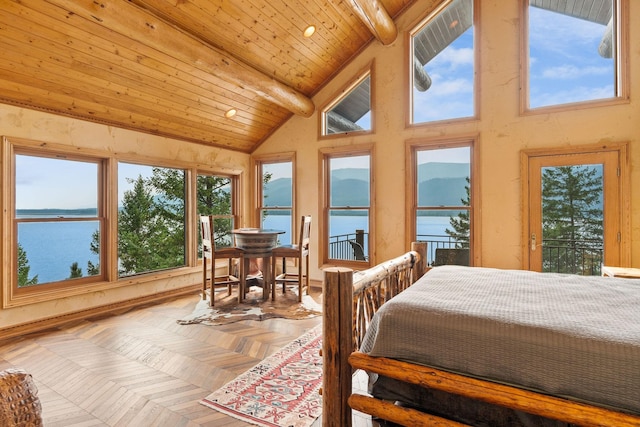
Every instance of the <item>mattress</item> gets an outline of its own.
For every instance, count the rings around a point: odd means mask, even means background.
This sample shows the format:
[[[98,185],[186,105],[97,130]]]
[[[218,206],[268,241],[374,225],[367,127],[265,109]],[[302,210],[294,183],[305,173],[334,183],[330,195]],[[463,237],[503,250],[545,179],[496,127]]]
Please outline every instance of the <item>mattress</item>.
[[[461,266],[441,266],[432,269],[409,288],[383,305],[373,318],[360,350],[372,356],[382,356],[420,364],[598,405],[640,415],[640,280],[581,276]]]

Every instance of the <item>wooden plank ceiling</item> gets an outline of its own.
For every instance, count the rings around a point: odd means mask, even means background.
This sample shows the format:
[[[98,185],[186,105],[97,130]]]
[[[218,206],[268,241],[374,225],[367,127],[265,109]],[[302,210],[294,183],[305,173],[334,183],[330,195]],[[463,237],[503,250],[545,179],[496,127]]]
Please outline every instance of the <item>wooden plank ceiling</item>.
[[[387,44],[395,40],[397,33],[393,19],[414,0],[2,0],[0,8],[0,102],[37,109],[120,127],[249,153],[293,114],[310,117],[315,109],[310,97],[347,62],[371,41]],[[310,39],[302,36],[307,25],[316,26],[316,32]],[[232,108],[238,110],[235,116],[226,119],[225,113]]]

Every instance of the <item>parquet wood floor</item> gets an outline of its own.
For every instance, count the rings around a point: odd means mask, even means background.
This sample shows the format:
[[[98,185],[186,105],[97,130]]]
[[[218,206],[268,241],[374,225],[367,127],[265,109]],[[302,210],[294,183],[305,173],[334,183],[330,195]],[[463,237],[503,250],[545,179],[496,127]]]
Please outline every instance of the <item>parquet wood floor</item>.
[[[321,317],[301,320],[273,319],[262,321],[244,321],[222,326],[178,325],[175,320],[191,313],[200,296],[195,294],[110,315],[74,322],[42,332],[0,341],[0,369],[19,367],[31,372],[38,387],[46,427],[131,426],[192,427],[197,426],[220,427],[244,427],[250,425],[201,405],[198,401],[322,321]],[[376,426],[365,415],[354,415],[354,427]],[[311,288],[311,294],[319,300],[319,289]],[[319,419],[313,427],[322,425]]]

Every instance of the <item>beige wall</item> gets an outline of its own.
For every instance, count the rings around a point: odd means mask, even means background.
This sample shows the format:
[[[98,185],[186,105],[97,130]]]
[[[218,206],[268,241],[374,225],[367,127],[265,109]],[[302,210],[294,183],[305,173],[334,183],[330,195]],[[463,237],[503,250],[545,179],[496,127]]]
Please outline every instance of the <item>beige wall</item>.
[[[22,138],[70,147],[77,147],[79,152],[89,149],[108,156],[117,156],[121,158],[138,158],[144,161],[175,162],[176,166],[185,165],[193,165],[199,169],[223,172],[231,169],[247,171],[249,167],[249,155],[227,150],[212,149],[204,146],[140,133],[0,104],[0,135],[10,138]],[[143,276],[137,279],[133,278],[121,283],[112,283],[107,285],[110,289],[46,301],[26,306],[0,310],[0,329],[13,325],[17,325],[94,307],[103,306],[140,297],[174,290],[201,282],[201,267],[189,267],[177,271]],[[245,190],[243,204],[246,208],[250,199],[246,190],[250,184],[245,172],[240,179]],[[2,235],[7,236],[6,230],[2,230]],[[1,191],[6,191],[4,182]]]
[[[640,2],[631,0],[630,5],[630,48],[631,102],[622,104],[578,109],[553,113],[519,115],[519,77],[520,55],[519,2],[498,0],[477,2],[480,9],[479,63],[476,68],[479,73],[479,120],[407,128],[405,121],[407,83],[405,62],[406,31],[421,20],[433,1],[423,0],[403,14],[397,21],[400,36],[392,45],[384,47],[375,41],[313,98],[319,109],[334,98],[344,86],[373,60],[375,73],[372,83],[374,92],[375,134],[319,140],[318,135],[318,111],[309,119],[294,117],[270,137],[255,153],[260,155],[295,149],[297,153],[297,207],[300,214],[309,212],[318,220],[321,212],[317,195],[320,187],[318,149],[368,143],[375,143],[375,234],[376,263],[397,255],[407,250],[411,237],[405,235],[404,215],[406,178],[405,141],[415,139],[453,138],[463,135],[477,135],[479,152],[480,208],[479,222],[475,224],[480,237],[479,247],[482,265],[506,268],[522,268],[522,236],[520,153],[522,149],[565,147],[614,142],[629,142],[631,181],[630,245],[633,266],[640,267],[640,190],[640,172],[637,166],[640,162],[640,78]],[[313,278],[322,279],[317,252],[312,254]],[[312,238],[318,239],[316,225]]]

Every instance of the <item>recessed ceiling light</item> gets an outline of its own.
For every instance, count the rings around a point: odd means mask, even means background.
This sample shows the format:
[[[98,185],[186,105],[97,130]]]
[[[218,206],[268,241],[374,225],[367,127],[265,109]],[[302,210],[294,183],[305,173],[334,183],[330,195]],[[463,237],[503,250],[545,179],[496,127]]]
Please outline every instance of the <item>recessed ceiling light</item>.
[[[237,111],[236,109],[232,108],[225,112],[225,116],[226,118],[230,118],[236,115]]]
[[[316,29],[317,28],[313,25],[309,25],[304,31],[303,33],[304,37],[310,38],[308,37],[310,37],[315,33]]]

